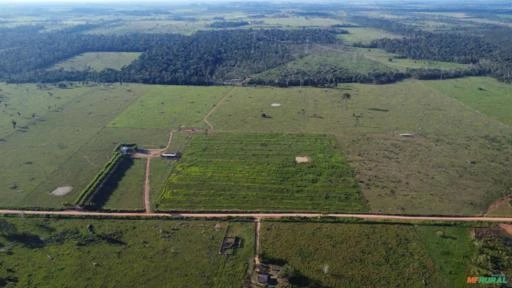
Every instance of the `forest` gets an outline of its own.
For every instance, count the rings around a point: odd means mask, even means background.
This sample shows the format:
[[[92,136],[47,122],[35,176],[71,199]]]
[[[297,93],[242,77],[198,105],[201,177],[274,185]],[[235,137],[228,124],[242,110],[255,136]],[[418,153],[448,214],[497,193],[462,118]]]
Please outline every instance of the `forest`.
[[[471,30],[471,34],[466,28],[445,32],[431,32],[420,30],[409,25],[386,19],[378,19],[363,17],[354,17],[353,20],[370,27],[375,27],[403,35],[403,38],[395,39],[384,38],[375,40],[368,44],[357,43],[356,46],[370,48],[381,48],[388,52],[395,53],[407,58],[445,61],[469,64],[477,64],[482,75],[489,74],[500,80],[508,82],[512,81],[512,29],[501,26],[488,24],[481,25],[476,29]]]
[[[512,29],[492,24],[483,24],[471,31],[465,29],[430,32],[399,20],[353,16],[350,23],[332,25],[320,28],[308,27],[288,29],[280,28],[264,29],[252,28],[242,29],[237,27],[250,25],[248,21],[230,21],[219,18],[209,25],[213,30],[201,30],[190,35],[163,33],[94,34],[83,33],[102,25],[115,23],[115,20],[84,24],[52,32],[45,31],[43,26],[34,25],[0,29],[0,80],[19,83],[32,82],[87,81],[102,82],[130,82],[160,84],[199,85],[214,85],[230,83],[246,83],[256,85],[295,86],[299,85],[320,86],[330,86],[345,82],[352,82],[381,84],[397,82],[406,78],[429,79],[443,79],[470,76],[490,75],[502,81],[510,82],[512,78]],[[381,38],[365,43],[352,43],[355,47],[378,48],[405,58],[472,64],[471,68],[446,70],[427,68],[409,68],[405,70],[373,71],[366,73],[355,72],[348,69],[333,69],[324,66],[313,73],[282,72],[275,80],[252,76],[315,53],[315,46],[344,45],[342,35],[350,33],[344,29],[355,27],[377,28],[403,36],[398,38]],[[107,69],[99,72],[91,70],[67,71],[60,69],[48,69],[55,64],[86,52],[141,52],[142,56],[121,70]],[[303,13],[297,15],[311,17],[322,15]]]

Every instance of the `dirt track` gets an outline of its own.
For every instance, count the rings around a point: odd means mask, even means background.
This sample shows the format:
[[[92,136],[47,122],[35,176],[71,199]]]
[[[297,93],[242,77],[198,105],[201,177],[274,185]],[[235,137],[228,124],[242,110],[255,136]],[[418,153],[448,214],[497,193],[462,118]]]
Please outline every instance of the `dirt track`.
[[[245,213],[241,212],[237,213],[183,213],[175,212],[177,213],[135,212],[104,212],[82,211],[73,210],[57,211],[10,210],[8,209],[0,209],[0,215],[43,215],[80,216],[90,216],[125,217],[158,218],[224,218],[228,217],[235,218],[252,218],[256,221],[263,219],[276,219],[290,217],[314,218],[323,217],[348,218],[372,220],[388,220],[411,221],[436,221],[459,222],[487,222],[512,223],[512,217],[495,217],[473,216],[407,216],[393,215],[371,214],[344,214],[340,213],[334,214],[308,213]]]
[[[204,115],[203,121],[209,128],[212,132],[214,130],[214,126],[208,121],[208,119],[210,116],[212,114],[217,110],[220,105],[224,102],[226,98],[230,96],[236,87],[233,87],[220,99],[218,103],[215,104],[205,116]]]

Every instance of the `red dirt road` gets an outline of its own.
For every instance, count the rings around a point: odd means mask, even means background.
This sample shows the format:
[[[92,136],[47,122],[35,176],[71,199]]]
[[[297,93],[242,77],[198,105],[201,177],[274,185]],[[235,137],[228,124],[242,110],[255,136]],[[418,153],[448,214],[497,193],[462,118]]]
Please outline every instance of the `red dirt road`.
[[[235,218],[253,218],[257,221],[263,219],[276,219],[290,217],[314,218],[323,217],[346,218],[373,220],[382,220],[415,221],[436,221],[459,222],[485,222],[508,223],[512,223],[512,217],[496,217],[474,216],[408,216],[394,215],[372,214],[348,214],[338,213],[332,214],[310,213],[221,213],[183,213],[177,212],[173,213],[155,212],[105,212],[83,211],[72,210],[56,211],[11,210],[7,209],[0,209],[0,215],[39,215],[43,216],[48,215],[73,216],[86,216],[120,217],[162,218],[224,218],[228,217]]]

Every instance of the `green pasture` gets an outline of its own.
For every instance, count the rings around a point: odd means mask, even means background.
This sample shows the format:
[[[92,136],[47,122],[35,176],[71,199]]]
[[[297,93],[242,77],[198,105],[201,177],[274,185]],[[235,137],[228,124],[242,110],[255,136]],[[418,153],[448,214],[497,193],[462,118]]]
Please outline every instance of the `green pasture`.
[[[70,95],[70,100],[59,106],[53,106],[46,114],[41,113],[37,121],[28,124],[26,128],[20,127],[6,137],[2,143],[0,168],[3,172],[0,181],[0,198],[4,207],[61,207],[63,203],[68,202],[85,186],[109,158],[116,145],[123,142],[136,142],[158,146],[165,145],[168,137],[168,130],[107,129],[103,127],[146,90],[147,86],[138,85],[106,87],[102,86],[59,89]],[[75,188],[71,194],[59,197],[48,194],[57,187],[70,185]],[[54,98],[59,94],[55,91]]]
[[[468,106],[472,109],[483,113],[508,125],[512,125],[512,85],[500,82],[494,79],[486,77],[470,77],[446,81],[433,81],[425,82],[427,85],[446,95],[454,98]]]
[[[461,214],[482,214],[489,203],[501,197],[510,185],[508,175],[512,174],[511,157],[505,157],[512,149],[507,143],[511,129],[494,119],[467,106],[449,95],[431,87],[437,83],[445,84],[454,83],[460,80],[426,81],[411,80],[389,85],[344,84],[335,89],[301,88],[236,88],[209,118],[217,131],[242,133],[246,132],[271,133],[323,133],[336,135],[351,166],[356,170],[356,176],[372,211],[386,213]],[[351,93],[351,100],[343,101],[342,93]],[[402,137],[402,133],[411,133],[413,137]],[[277,102],[280,107],[272,107]]]
[[[189,35],[207,27],[208,21],[203,20],[191,21],[180,21],[155,17],[123,17],[115,23],[109,25],[105,25],[88,31],[85,33],[92,34],[119,34],[142,33],[176,33]]]
[[[350,33],[348,34],[343,34],[339,36],[342,40],[351,43],[363,43],[367,44],[374,40],[385,38],[401,38],[401,36],[393,33],[378,29],[373,28],[359,27],[353,28],[342,28]]]
[[[317,76],[319,79],[327,77],[351,77],[361,74],[365,75],[374,72],[386,72],[392,70],[389,67],[376,61],[371,60],[360,54],[342,50],[336,51],[325,50],[325,51],[318,52],[266,71],[252,76],[255,79],[262,79],[267,81],[271,81],[281,79],[297,80],[303,77],[307,78]]]
[[[318,17],[314,17],[292,16],[291,15],[286,17],[267,17],[262,19],[265,24],[274,26],[287,27],[322,27],[329,26],[337,24],[343,24],[343,22],[335,19]]]
[[[365,58],[369,60],[378,62],[391,68],[398,69],[404,71],[409,68],[412,69],[418,69],[422,68],[429,69],[462,69],[472,67],[469,65],[450,62],[437,61],[429,60],[418,60],[398,57],[398,55],[379,49],[353,48],[354,53],[359,57]]]
[[[49,69],[55,70],[62,69],[68,71],[81,71],[86,70],[101,71],[107,69],[112,69],[119,70],[128,65],[139,57],[141,53],[135,52],[87,52],[71,58],[62,62],[56,64]]]
[[[231,88],[229,87],[201,87],[179,86],[149,86],[152,88],[112,121],[109,123],[109,127],[148,128],[167,128],[194,127],[204,127],[202,119]]]
[[[146,166],[146,159],[135,159],[132,166],[122,175],[119,177],[122,177],[113,191],[107,198],[108,200],[101,208],[113,210],[131,210],[144,209],[144,189]]]
[[[222,222],[216,229],[216,222],[194,221],[127,220],[89,219],[76,220],[68,219],[36,219],[1,218],[0,238],[2,261],[0,268],[0,279],[3,287],[162,287],[213,287],[241,287],[252,259],[254,235],[253,225],[246,223],[236,223]],[[243,246],[230,256],[219,255],[218,251],[226,230],[229,225],[230,234],[242,238]]]
[[[361,198],[358,186],[352,175],[352,171],[345,161],[344,157],[338,149],[338,145],[333,137],[317,135],[275,134],[231,134],[218,133],[211,135],[195,135],[185,150],[182,158],[173,170],[158,203],[158,209],[225,210],[296,210],[319,211],[365,211],[365,204]],[[310,163],[296,164],[295,156],[310,156]]]
[[[411,225],[387,224],[352,224],[290,223],[263,223],[261,231],[261,243],[263,260],[276,263],[285,263],[295,270],[297,285],[309,287],[373,287],[377,286],[394,287],[465,287],[466,273],[473,252],[469,238],[469,229],[450,227],[415,227]],[[443,231],[444,238],[437,236],[436,231]],[[452,234],[459,238],[455,240],[451,239]],[[430,251],[435,247],[440,251]],[[454,249],[456,242],[460,247]]]
[[[70,101],[79,94],[87,89],[58,89],[53,86],[47,85],[26,84],[22,85],[1,83],[0,86],[0,138],[4,138],[8,135],[16,132],[12,125],[12,120],[16,121],[17,128],[36,124],[44,121],[44,115],[51,113]]]

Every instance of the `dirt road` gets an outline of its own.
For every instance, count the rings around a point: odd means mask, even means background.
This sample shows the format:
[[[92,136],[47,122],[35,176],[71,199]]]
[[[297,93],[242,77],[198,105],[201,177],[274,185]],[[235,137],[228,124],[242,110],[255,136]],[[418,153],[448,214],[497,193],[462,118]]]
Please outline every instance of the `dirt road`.
[[[150,173],[151,161],[151,157],[146,158],[146,162],[145,180],[144,187],[144,204],[146,214],[151,212],[150,191]]]
[[[372,214],[346,214],[340,213],[332,214],[310,213],[220,213],[185,213],[141,212],[105,212],[83,211],[72,210],[56,211],[13,210],[5,209],[0,209],[0,215],[43,215],[80,216],[104,216],[116,218],[117,217],[165,218],[224,218],[228,217],[235,218],[252,218],[256,221],[264,219],[276,219],[290,217],[314,218],[323,217],[346,218],[373,220],[384,220],[415,221],[436,221],[459,222],[485,222],[512,223],[512,217],[496,217],[474,216],[408,216],[394,215]]]
[[[135,158],[142,158],[146,159],[146,169],[145,173],[144,192],[144,205],[146,213],[151,213],[150,188],[150,176],[151,158],[160,157],[160,154],[164,152],[170,148],[172,141],[174,130],[170,130],[168,141],[166,147],[161,149],[149,149],[149,153],[145,154],[141,153],[134,155]]]

